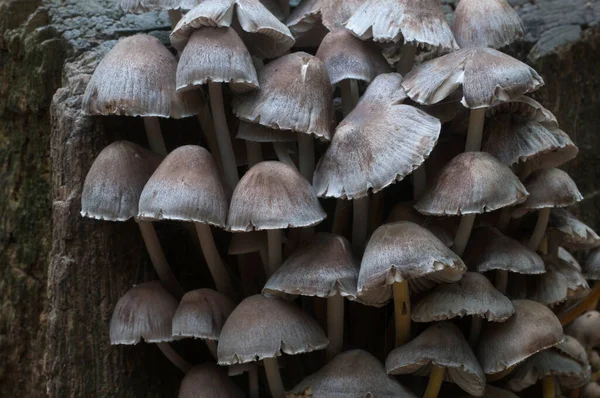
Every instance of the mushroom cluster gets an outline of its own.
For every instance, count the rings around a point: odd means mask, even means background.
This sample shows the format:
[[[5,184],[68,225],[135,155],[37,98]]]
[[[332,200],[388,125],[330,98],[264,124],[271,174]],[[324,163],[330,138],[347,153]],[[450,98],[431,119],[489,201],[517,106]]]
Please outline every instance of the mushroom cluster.
[[[600,237],[566,209],[583,198],[572,179],[560,168],[576,156],[578,149],[549,110],[527,95],[545,84],[535,70],[500,50],[524,34],[520,20],[506,0],[461,0],[456,9],[454,27],[449,24],[438,0],[303,0],[294,8],[285,0],[119,0],[124,12],[168,11],[173,23],[169,48],[151,35],[139,34],[120,40],[98,65],[84,93],[83,108],[87,114],[142,117],[149,149],[130,141],[113,142],[98,155],[85,179],[81,216],[108,221],[136,221],[159,280],[137,284],[119,299],[110,322],[110,344],[154,343],[185,374],[178,397],[339,397],[536,396],[553,397],[562,392],[598,397],[600,368],[600,314],[596,311],[600,285],[587,282],[600,279],[600,250],[582,267],[568,251],[588,251],[600,246]],[[164,220],[192,225],[203,257],[199,262],[213,278],[186,292],[170,265],[154,225]],[[160,119],[197,116],[203,145],[165,146]],[[203,340],[207,355],[201,358],[168,343],[186,338]]]

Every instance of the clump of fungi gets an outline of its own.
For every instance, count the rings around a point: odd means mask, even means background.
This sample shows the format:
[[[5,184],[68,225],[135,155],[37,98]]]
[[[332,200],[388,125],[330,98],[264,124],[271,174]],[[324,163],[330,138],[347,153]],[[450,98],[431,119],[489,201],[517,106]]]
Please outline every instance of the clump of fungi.
[[[84,95],[83,107],[86,114],[142,117],[149,148],[125,140],[112,143],[99,154],[86,177],[82,195],[82,216],[105,221],[137,221],[159,280],[138,283],[117,302],[110,325],[111,344],[154,343],[184,373],[178,397],[404,397],[425,396],[554,397],[559,394],[596,396],[600,369],[600,313],[595,311],[600,293],[600,270],[600,250],[581,266],[569,252],[592,250],[600,245],[600,237],[566,209],[583,198],[569,175],[560,169],[579,152],[552,113],[527,95],[545,84],[534,69],[499,50],[524,34],[519,18],[506,0],[460,0],[453,28],[446,20],[439,0],[303,0],[294,9],[287,0],[120,0],[125,12],[168,11],[173,25],[170,49],[153,36],[140,34],[120,40],[97,67]],[[196,289],[184,292],[175,257],[166,255],[156,230],[164,219],[192,225],[203,257],[195,260],[213,280],[185,280]],[[202,138],[198,145],[165,146],[160,118],[197,117]],[[204,340],[206,356],[198,357],[170,343],[184,338]],[[401,57],[394,66],[394,52]]]

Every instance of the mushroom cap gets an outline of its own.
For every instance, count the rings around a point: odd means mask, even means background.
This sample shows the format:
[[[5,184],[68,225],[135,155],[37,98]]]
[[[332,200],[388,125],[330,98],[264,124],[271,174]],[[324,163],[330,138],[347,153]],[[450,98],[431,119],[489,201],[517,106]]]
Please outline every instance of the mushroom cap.
[[[484,394],[480,397],[485,398],[519,398],[518,396],[511,392],[503,389],[501,389],[491,385],[486,385]],[[470,396],[460,397],[463,398],[472,398],[472,395],[468,395]]]
[[[585,278],[592,280],[600,280],[600,248],[592,252],[589,257],[582,270]]]
[[[369,83],[378,75],[391,72],[390,66],[378,47],[372,43],[359,40],[346,29],[338,29],[327,34],[323,40],[315,56],[322,60],[326,67],[331,84],[334,85],[348,79],[363,81]]]
[[[265,58],[274,58],[283,54],[293,46],[294,40],[288,28],[280,21],[258,0],[204,0],[185,14],[173,30],[171,34],[171,44],[181,52],[185,46],[193,31],[201,27],[231,27],[235,16],[236,21],[241,28],[239,32],[242,39],[252,54]]]
[[[558,247],[558,256],[560,260],[568,264],[573,268],[581,272],[582,268],[578,262],[572,255],[572,254],[562,247]]]
[[[296,295],[326,297],[337,295],[355,297],[359,267],[359,263],[353,255],[349,242],[343,237],[326,233],[318,233],[307,245],[295,250],[268,280],[263,289],[263,294],[282,295]]]
[[[82,107],[85,112],[94,115],[113,115],[151,117],[181,118],[195,115],[205,99],[199,92],[183,93],[176,93],[176,80],[177,60],[157,38],[144,34],[137,34],[121,40],[109,51],[96,68],[85,90]]]
[[[278,298],[255,295],[243,300],[230,315],[222,329],[218,346],[218,358],[219,365],[230,365],[277,357],[283,353],[291,355],[324,349],[330,343],[317,322],[296,306]]]
[[[586,278],[582,275],[581,270],[577,269],[572,263],[563,260],[550,255],[544,257],[547,269],[560,274],[565,278],[568,291],[567,295],[569,299],[580,299],[586,296],[590,293],[590,288]]]
[[[177,308],[177,300],[157,281],[143,283],[132,288],[119,299],[113,311],[110,323],[110,340],[112,345],[134,345],[143,340],[148,343],[168,342],[173,340],[171,329],[171,322]]]
[[[257,124],[240,121],[238,131],[236,138],[256,142],[293,142],[297,141],[297,134],[291,131],[286,130],[274,129]]]
[[[312,186],[297,170],[283,163],[275,161],[266,161],[253,166],[242,178],[234,190],[229,211],[228,221],[229,229],[236,232],[248,232],[254,230],[262,230],[306,227],[316,225],[325,219],[326,215]]]
[[[513,300],[515,314],[505,322],[497,324],[489,324],[484,326],[476,350],[477,356],[485,373],[489,375],[496,374],[522,362],[534,354],[538,352],[558,344],[563,338],[563,332],[561,323],[553,312],[542,304],[529,300]]]
[[[381,305],[391,298],[391,287],[394,283],[424,277],[439,282],[454,282],[461,279],[462,274],[466,271],[466,267],[460,258],[446,246],[432,233],[426,229],[410,222],[397,222],[380,226],[373,234],[368,243],[362,259],[358,280],[358,295],[361,300],[376,305]]]
[[[582,398],[596,398],[600,396],[600,384],[597,382],[591,382],[584,387],[583,387],[581,392],[582,394]]]
[[[125,221],[138,215],[139,198],[146,183],[162,160],[161,156],[138,145],[127,141],[118,141],[109,145],[101,151],[93,163],[85,179],[81,197],[81,216],[102,220],[113,221]]]
[[[288,398],[318,397],[323,398],[338,398],[342,397],[351,398],[384,397],[411,398],[415,396],[393,378],[387,375],[383,366],[373,355],[363,350],[356,349],[339,354],[320,370],[306,378],[286,394]]]
[[[486,272],[494,270],[502,270],[522,274],[541,274],[545,272],[545,267],[544,262],[539,255],[517,241],[503,234],[493,227],[480,227],[473,230],[463,256],[464,261],[470,269],[479,272]]]
[[[178,398],[244,398],[245,395],[239,388],[227,375],[222,369],[210,363],[205,363],[194,367],[185,375],[180,386]]]
[[[445,368],[445,379],[451,381],[470,394],[477,396],[481,396],[485,390],[486,380],[482,369],[469,345],[457,327],[448,322],[441,322],[431,326],[410,342],[394,349],[388,356],[386,360],[386,369],[388,374],[396,375],[401,374],[416,374],[422,376],[430,374],[433,365]]]
[[[342,27],[345,22],[349,19],[356,10],[365,0],[302,0],[292,12],[286,22],[286,24],[295,37],[299,37],[303,36],[313,29],[319,29],[321,24],[326,30],[333,31]]]
[[[459,50],[424,63],[414,68],[406,75],[403,85],[409,97],[419,103],[429,105],[440,102],[462,86],[463,95],[461,101],[465,107],[472,109],[486,108],[536,90],[544,84],[543,80],[534,69],[518,60],[491,48],[468,48]]]
[[[594,230],[576,218],[573,214],[566,210],[558,208],[551,211],[549,223],[549,227],[561,233],[562,235],[562,245],[571,250],[587,250],[600,246],[600,238]]]
[[[560,273],[549,268],[544,274],[531,276],[527,279],[525,291],[518,283],[509,283],[508,289],[510,298],[526,298],[548,306],[553,307],[566,301],[569,297],[569,285],[567,279]]]
[[[120,0],[120,6],[125,13],[144,13],[159,10],[188,10],[196,6],[200,0]]]
[[[396,73],[379,75],[371,84],[357,105],[338,126],[330,146],[318,163],[313,178],[313,183],[320,197],[333,197],[347,199],[356,199],[366,196],[370,190],[377,192],[394,183],[403,179],[421,165],[429,155],[437,142],[441,127],[439,120],[414,107],[398,103],[405,99],[401,86],[402,77]]]
[[[416,322],[429,322],[447,320],[457,317],[470,316],[477,316],[492,322],[503,322],[511,316],[515,310],[510,300],[496,289],[484,275],[474,272],[466,272],[460,280],[454,283],[440,285],[416,304],[412,310],[412,320]]]
[[[565,334],[563,341],[553,348],[562,354],[576,361],[582,365],[589,365],[590,363],[586,350],[583,346],[578,340],[571,336]]]
[[[147,182],[141,194],[139,201],[139,218],[154,221],[165,219],[169,220],[190,221],[214,225],[222,228],[225,227],[228,207],[228,200],[215,163],[210,153],[202,147],[193,145],[188,145],[177,148],[166,157]]]
[[[559,169],[554,168],[538,170],[532,173],[525,179],[524,184],[529,194],[526,200],[517,206],[512,212],[513,218],[519,218],[531,211],[540,210],[546,208],[567,207],[582,200],[583,196],[579,191],[575,183],[567,173]]]
[[[190,337],[208,340],[219,340],[219,336],[224,323],[235,307],[233,300],[223,294],[211,289],[199,289],[185,293],[172,319],[172,335],[175,337]]]
[[[520,181],[509,168],[501,163],[491,155],[483,152],[465,152],[455,157],[445,165],[434,181],[415,205],[415,207],[420,213],[428,215],[456,215],[479,214],[496,210],[523,202],[527,198],[528,192]]]
[[[398,42],[402,41],[417,46],[422,46],[442,52],[453,51],[459,49],[440,3],[435,0],[421,0],[417,2],[409,0],[366,0],[355,12],[346,23],[346,27],[362,40],[372,39],[377,42]]]
[[[600,312],[596,311],[588,311],[574,320],[572,323],[565,327],[565,333],[575,338],[588,350],[600,345]]]
[[[244,94],[235,98],[233,102],[233,108],[237,117],[246,122],[255,123],[275,129],[286,130],[308,134],[326,141],[331,139],[331,129],[334,118],[333,107],[333,94],[325,66],[321,60],[304,52],[296,52],[282,57],[266,65],[259,73],[260,90]]]
[[[515,41],[523,36],[524,31],[522,23],[516,12],[506,0],[461,0],[455,9],[454,34],[458,43],[461,48],[476,47],[485,47],[498,48],[503,47]]]
[[[258,88],[258,79],[252,58],[246,47],[234,29],[228,27],[222,28],[202,27],[193,32],[181,54],[177,69],[177,91],[182,92],[197,89],[197,87],[210,83],[228,83],[235,92],[244,92],[253,90]]]
[[[516,114],[528,120],[536,122],[549,129],[558,129],[559,125],[555,116],[547,109],[535,100],[524,95],[522,95],[505,102],[499,103],[487,109],[486,114],[487,117],[491,117],[498,114]]]

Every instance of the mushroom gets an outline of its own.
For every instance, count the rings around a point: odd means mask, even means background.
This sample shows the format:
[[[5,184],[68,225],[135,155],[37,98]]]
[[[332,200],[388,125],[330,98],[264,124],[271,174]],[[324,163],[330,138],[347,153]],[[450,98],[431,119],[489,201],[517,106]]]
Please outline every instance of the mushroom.
[[[81,198],[81,216],[101,220],[123,222],[136,217],[138,213],[139,198],[146,183],[162,160],[161,156],[138,145],[127,141],[117,141],[104,148],[94,161],[86,177],[83,187]],[[152,223],[136,220],[153,265],[161,281],[174,296],[181,297],[183,290],[169,266]]]
[[[551,210],[548,226],[553,230],[559,232],[561,236],[562,245],[571,250],[588,250],[600,246],[600,238],[594,230],[576,218],[575,216],[565,209],[556,208]]]
[[[244,398],[245,395],[239,388],[223,371],[213,364],[206,363],[194,367],[188,372],[181,382],[178,398]]]
[[[590,293],[590,288],[585,278],[580,269],[578,269],[570,263],[554,255],[544,256],[545,265],[548,271],[557,273],[563,276],[566,281],[568,292],[568,299],[575,300],[583,298]]]
[[[276,357],[283,354],[294,355],[323,349],[328,345],[328,341],[324,333],[315,321],[294,305],[277,298],[255,295],[243,300],[230,315],[222,329],[218,346],[219,365],[229,365],[242,364],[255,361],[263,361],[272,396],[276,398],[284,398],[285,391],[280,375]]]
[[[582,271],[586,279],[594,280],[596,281],[600,280],[600,249],[595,249],[590,255],[585,265],[582,269]]]
[[[218,290],[233,297],[234,291],[231,279],[216,247],[211,230],[210,224],[225,229],[228,206],[228,201],[215,164],[209,152],[202,147],[190,145],[177,148],[166,157],[147,182],[140,196],[138,218],[145,221],[172,220],[193,222],[198,236],[205,259]]]
[[[336,356],[332,361],[315,373],[307,377],[286,394],[288,398],[300,398],[315,397],[326,398],[353,397],[358,398],[381,397],[411,398],[415,396],[393,378],[387,375],[383,366],[373,355],[363,350],[356,349],[344,352]]]
[[[486,382],[484,373],[473,352],[457,327],[448,322],[440,322],[428,328],[413,340],[393,350],[388,356],[385,364],[387,373],[392,375],[405,374],[416,374],[420,376],[429,375],[429,383],[423,397],[428,398],[433,398],[437,397],[444,379],[451,381],[470,394],[481,397],[484,393]]]
[[[176,366],[184,372],[191,370],[191,365],[177,353],[169,343],[174,340],[171,331],[171,322],[177,308],[177,300],[158,282],[148,282],[135,286],[119,299],[113,311],[110,323],[110,339],[111,345],[136,345],[143,339],[147,343],[155,343],[164,355]]]
[[[568,335],[573,337],[579,341],[584,347],[588,351],[595,347],[600,345],[600,312],[593,310],[581,315],[577,318],[565,328],[565,333]]]
[[[163,155],[167,153],[158,118],[181,118],[195,115],[204,104],[204,100],[201,94],[197,93],[180,94],[175,91],[175,83],[177,63],[176,59],[160,41],[151,35],[137,34],[121,40],[110,50],[97,67],[88,84],[84,93],[82,109],[92,115],[105,115],[138,116],[143,118],[149,144],[152,150]]]
[[[582,392],[582,398],[596,398],[600,396],[600,385],[596,382],[591,382],[584,387],[581,392]]]
[[[394,299],[396,334],[396,345],[402,345],[410,339],[411,320],[409,291],[408,280],[422,278],[431,279],[437,282],[454,282],[459,281],[466,268],[461,259],[430,232],[424,228],[410,222],[397,222],[380,226],[373,234],[367,246],[362,261],[358,281],[358,291],[357,295],[361,301],[378,307],[390,299],[392,289]]]

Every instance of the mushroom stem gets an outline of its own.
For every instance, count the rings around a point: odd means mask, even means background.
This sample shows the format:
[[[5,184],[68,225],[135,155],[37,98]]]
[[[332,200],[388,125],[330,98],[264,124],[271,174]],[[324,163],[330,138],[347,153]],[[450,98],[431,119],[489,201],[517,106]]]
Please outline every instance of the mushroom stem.
[[[263,361],[264,366],[271,394],[273,398],[285,398],[285,388],[284,388],[279,369],[278,363],[276,358],[264,358]]]
[[[555,387],[554,376],[545,376],[542,380],[543,398],[555,398]]]
[[[544,208],[539,211],[537,220],[536,225],[528,244],[528,247],[530,250],[537,251],[544,236],[549,219],[551,210],[550,208]]]
[[[471,346],[472,347],[473,347],[477,344],[483,324],[483,318],[477,316],[473,316],[472,319],[469,336],[469,342]]]
[[[353,200],[353,218],[352,241],[352,246],[357,256],[362,257],[367,237],[369,209],[369,196],[367,196]]]
[[[423,397],[426,398],[437,398],[443,381],[445,372],[445,368],[438,366],[434,365],[432,368],[427,387]]]
[[[182,15],[181,11],[177,10],[168,10],[168,14],[171,25],[171,27],[173,30],[182,17]]]
[[[300,172],[308,181],[312,183],[312,181],[315,165],[314,141],[313,137],[308,134],[302,133],[298,133],[299,162],[299,168]]]
[[[330,342],[326,350],[326,358],[328,362],[330,360],[336,355],[341,352],[343,346],[344,326],[344,297],[339,294],[336,294],[327,298],[327,330],[328,338]]]
[[[359,97],[358,84],[356,80],[352,79],[345,79],[340,82],[342,105],[342,111],[344,117],[348,115],[354,108],[359,101]]]
[[[506,292],[508,281],[508,272],[507,270],[497,269],[495,273],[495,287],[500,293],[505,294]]]
[[[207,340],[209,339],[205,340],[205,343],[208,349],[215,360],[218,360],[217,349],[217,341],[213,340]]]
[[[414,170],[412,174],[413,178],[413,197],[415,201],[419,199],[423,194],[425,190],[427,181],[427,178],[425,166],[424,164]]]
[[[273,145],[276,154],[279,161],[288,165],[292,167],[297,170],[297,167],[293,160],[289,154],[284,144],[280,142],[274,142]]]
[[[269,271],[267,277],[272,276],[282,263],[282,241],[281,230],[277,229],[267,231],[268,239],[268,267]]]
[[[417,49],[415,45],[408,43],[403,43],[401,50],[400,59],[397,65],[397,72],[403,75],[407,73],[412,69],[416,55]]]
[[[470,113],[470,117],[465,152],[478,152],[481,148],[482,136],[485,120],[485,116],[486,110],[484,107],[479,109],[472,109]]]
[[[397,282],[393,284],[393,292],[395,316],[395,343],[396,347],[405,344],[410,340],[411,328],[411,314],[409,290],[408,281],[403,281],[401,282]]]
[[[220,255],[216,247],[212,233],[209,225],[196,222],[195,227],[205,260],[215,283],[217,290],[222,293],[233,296],[235,291],[232,284],[231,280],[225,267],[221,260]]]
[[[559,318],[563,326],[570,323],[585,312],[586,312],[590,305],[594,302],[600,298],[600,283],[595,283],[592,288],[590,293],[587,297],[574,307],[569,310],[565,313],[560,315]]]
[[[215,129],[218,145],[222,160],[224,173],[226,182],[230,189],[233,190],[239,180],[236,163],[226,118],[223,100],[223,96],[221,83],[214,83],[210,82],[208,85],[209,89],[209,94],[211,107],[214,120]]]
[[[249,385],[249,397],[252,398],[259,398],[259,390],[258,371],[258,367],[255,365],[250,367],[248,371]]]
[[[211,114],[207,104],[205,102],[201,107],[197,116],[198,121],[208,148],[216,163],[220,171],[223,172],[223,167],[214,125],[214,121]]]
[[[147,137],[149,145],[151,150],[162,155],[166,155],[167,153],[166,147],[161,131],[159,120],[157,117],[143,117],[144,124]]]
[[[340,235],[344,235],[348,225],[351,206],[348,202],[342,199],[337,199],[335,211],[332,228],[332,233]]]
[[[246,147],[247,155],[248,166],[251,167],[259,163],[263,160],[262,148],[260,143],[246,140],[245,143]]]
[[[511,220],[511,212],[510,207],[505,207],[500,211],[500,215],[497,222],[496,227],[499,231],[504,233],[508,228],[509,224]]]
[[[138,221],[138,225],[148,252],[152,263],[162,284],[164,285],[166,289],[178,299],[182,297],[184,291],[170,268],[155,231],[154,227],[151,222]]]
[[[156,344],[157,346],[164,355],[167,358],[178,368],[186,374],[193,366],[189,363],[177,353],[169,343],[161,342]]]
[[[454,244],[452,248],[455,253],[461,257],[463,254],[469,239],[476,216],[475,214],[467,214],[462,217],[461,221],[455,236]]]

